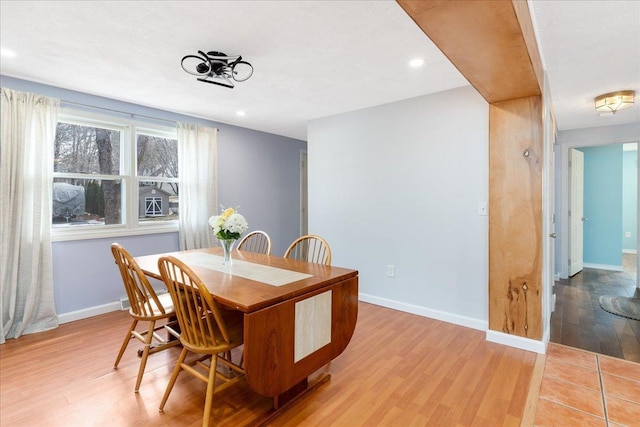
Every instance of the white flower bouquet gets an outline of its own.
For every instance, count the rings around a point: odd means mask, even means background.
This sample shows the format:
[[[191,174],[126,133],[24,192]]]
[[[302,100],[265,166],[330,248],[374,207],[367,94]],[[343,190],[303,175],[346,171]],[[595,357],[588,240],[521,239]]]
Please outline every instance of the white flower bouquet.
[[[244,217],[232,208],[227,208],[219,215],[210,217],[208,222],[217,238],[224,240],[237,240],[248,228],[248,224]]]

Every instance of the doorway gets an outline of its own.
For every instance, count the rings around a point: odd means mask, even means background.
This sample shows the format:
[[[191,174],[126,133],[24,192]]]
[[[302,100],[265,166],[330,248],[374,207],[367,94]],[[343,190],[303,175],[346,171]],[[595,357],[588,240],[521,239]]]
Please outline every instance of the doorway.
[[[624,224],[618,228],[624,230],[624,241],[635,240],[633,250],[618,241],[618,259],[614,262],[589,262],[594,253],[585,253],[584,268],[580,271],[573,270],[575,258],[573,245],[580,241],[582,236],[575,235],[585,223],[590,225],[590,207],[585,207],[585,214],[575,214],[580,210],[575,207],[576,193],[580,191],[580,184],[570,170],[564,171],[569,189],[563,202],[565,207],[570,207],[571,213],[564,223],[569,235],[567,239],[569,256],[565,264],[568,275],[555,282],[556,307],[550,321],[550,341],[640,363],[640,321],[625,318],[605,312],[599,305],[599,296],[604,295],[616,295],[640,298],[640,288],[638,288],[637,229],[638,205],[638,184],[640,180],[637,169],[637,143],[624,145],[624,154],[631,148],[636,151],[633,154],[634,164],[631,190],[635,193],[631,199],[633,209],[630,213],[628,203],[618,215],[635,218],[635,225]],[[580,154],[575,155],[577,145],[564,150],[574,166],[577,157],[580,164]],[[589,185],[595,185],[587,179],[584,185],[585,194],[590,191]],[[600,146],[591,146],[591,156],[598,152]],[[617,185],[622,187],[626,181],[628,190],[628,176]],[[618,231],[610,240],[620,239],[620,231]],[[618,153],[623,153],[621,144],[617,146]],[[599,220],[596,212],[593,219],[595,223]]]

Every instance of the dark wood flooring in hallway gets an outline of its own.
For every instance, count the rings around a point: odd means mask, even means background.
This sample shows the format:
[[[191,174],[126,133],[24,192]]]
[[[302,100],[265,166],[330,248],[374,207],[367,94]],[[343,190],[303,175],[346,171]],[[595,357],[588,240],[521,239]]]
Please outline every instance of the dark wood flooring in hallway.
[[[640,362],[640,321],[629,319],[606,312],[599,306],[599,296],[604,295],[616,295],[640,298],[640,290],[636,286],[636,255],[624,254],[623,265],[625,271],[619,272],[587,268],[569,279],[563,279],[555,283],[556,308],[551,317],[551,341],[556,343],[636,362]]]

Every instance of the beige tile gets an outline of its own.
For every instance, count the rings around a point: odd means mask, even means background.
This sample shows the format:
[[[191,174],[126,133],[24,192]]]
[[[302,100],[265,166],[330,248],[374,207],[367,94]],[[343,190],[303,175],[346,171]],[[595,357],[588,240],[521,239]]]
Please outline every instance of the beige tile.
[[[640,363],[633,362],[615,358],[606,356],[598,356],[600,368],[601,372],[626,378],[632,380],[640,382]]]
[[[602,401],[602,396],[600,391],[591,389],[549,377],[543,378],[538,398],[542,398],[574,408],[598,417],[604,418],[604,413]]]
[[[593,353],[565,346],[553,343],[549,343],[546,354],[547,358],[552,358],[567,363],[593,369],[597,369],[597,355]]]
[[[568,364],[552,358],[546,358],[545,367],[543,377],[550,377],[586,387],[596,390],[600,390],[600,386],[599,375],[597,371],[579,366]]]
[[[603,389],[604,394],[620,398],[640,404],[640,382],[627,379],[603,373],[602,375]]]
[[[539,427],[565,427],[569,426],[592,427],[606,427],[606,423],[604,419],[595,417],[580,411],[543,399],[539,399],[535,419],[534,426]]]
[[[607,408],[607,413],[609,421],[611,421],[610,426],[615,425],[613,423],[631,427],[636,426],[640,426],[640,404],[635,403],[607,395],[605,397]]]

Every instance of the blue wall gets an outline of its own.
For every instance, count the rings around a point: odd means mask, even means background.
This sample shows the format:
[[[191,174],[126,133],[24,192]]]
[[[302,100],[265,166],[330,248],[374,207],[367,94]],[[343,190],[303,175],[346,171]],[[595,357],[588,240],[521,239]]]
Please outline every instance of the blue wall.
[[[269,233],[272,240],[272,254],[281,256],[288,246],[300,233],[300,151],[306,149],[306,142],[285,137],[141,106],[8,77],[0,75],[0,86],[16,90],[41,94],[72,102],[167,120],[201,124],[219,129],[218,138],[218,199],[220,204],[234,207],[239,206],[251,229],[261,229]],[[109,248],[112,241],[119,241],[135,256],[179,250],[177,232],[123,237],[115,239],[95,239],[59,242],[53,243],[53,264],[54,294],[57,312],[61,314],[86,310],[90,312],[96,307],[114,303],[126,296]],[[87,109],[95,113],[110,114],[106,111]]]
[[[622,250],[631,251],[637,251],[638,246],[637,235],[638,218],[637,201],[638,177],[637,179],[638,169],[638,149],[631,151],[623,151],[623,243]],[[630,237],[624,237],[626,232],[630,232]]]
[[[584,215],[587,219],[584,224],[584,247],[583,258],[585,264],[594,264],[618,267],[622,265],[622,145],[612,145],[583,148],[579,149],[584,153]]]

